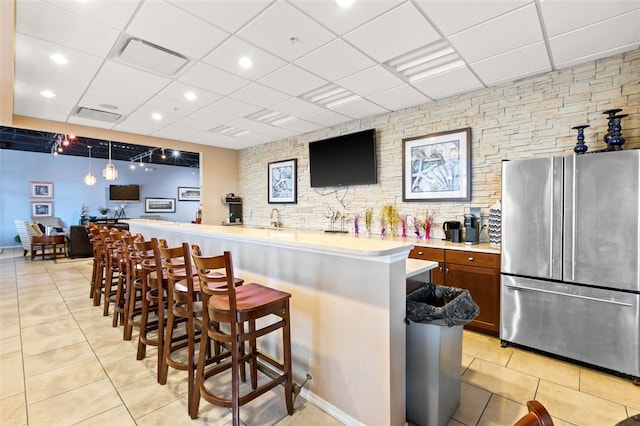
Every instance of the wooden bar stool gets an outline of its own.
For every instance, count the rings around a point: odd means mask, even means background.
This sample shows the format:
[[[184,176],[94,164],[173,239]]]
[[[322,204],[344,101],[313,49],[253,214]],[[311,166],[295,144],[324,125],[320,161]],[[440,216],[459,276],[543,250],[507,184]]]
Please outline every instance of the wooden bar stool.
[[[539,401],[535,400],[527,401],[527,406],[529,413],[516,422],[513,426],[553,426],[554,424],[552,419],[550,415],[546,409]]]
[[[101,227],[92,224],[87,230],[92,247],[93,253],[93,264],[90,292],[89,296],[93,301],[94,306],[100,306],[100,300],[96,300],[96,287],[101,286],[104,275],[104,271],[103,250],[104,246],[100,233]]]
[[[142,273],[142,307],[140,317],[140,323],[137,354],[137,359],[141,360],[145,357],[147,345],[156,346],[158,350],[157,356],[158,376],[156,380],[160,381],[160,365],[162,364],[165,324],[166,295],[167,281],[166,270],[163,266],[159,250],[159,244],[166,246],[166,241],[162,240],[159,242],[156,237],[147,242],[134,243],[141,259]],[[150,320],[153,313],[157,316],[155,320]]]
[[[293,414],[293,386],[291,362],[291,344],[289,302],[291,294],[254,283],[235,287],[231,254],[225,251],[222,256],[206,257],[199,255],[199,248],[195,245],[192,249],[192,256],[200,279],[203,304],[203,328],[196,372],[196,382],[194,398],[196,405],[192,417],[197,414],[200,396],[212,404],[232,408],[234,426],[240,425],[239,407],[280,384],[284,384],[285,399],[288,415]],[[258,349],[257,344],[258,339],[281,329],[283,361],[278,360]],[[215,393],[216,389],[207,386],[207,379],[230,369],[232,386],[230,399]],[[251,390],[241,393],[239,383],[241,368],[246,363],[250,364]],[[215,355],[212,359],[207,359],[207,349],[211,341],[221,343],[227,350]],[[259,369],[266,374],[268,380],[258,387],[257,374]],[[223,277],[213,275],[209,272],[218,269],[224,269]],[[249,346],[249,351],[245,354],[243,349],[245,341]],[[214,287],[222,281],[227,284],[220,287]],[[226,324],[225,331],[220,328],[221,324]],[[260,320],[259,327],[256,320]]]
[[[142,311],[143,289],[142,281],[146,273],[142,268],[141,264],[142,260],[137,247],[137,243],[142,243],[145,241],[143,235],[139,234],[133,244],[128,247],[128,255],[127,272],[130,281],[125,293],[125,321],[123,329],[123,340],[132,340],[133,328],[140,329]]]
[[[130,291],[134,278],[134,271],[131,266],[130,256],[135,240],[141,241],[139,235],[134,236],[127,234],[122,237],[121,242],[118,246],[117,251],[117,259],[120,271],[115,292],[114,301],[114,310],[112,322],[112,327],[117,327],[119,323],[124,326],[128,315],[128,310],[127,295]]]
[[[116,288],[122,272],[120,265],[118,254],[118,250],[122,243],[121,240],[124,236],[130,235],[128,231],[123,231],[114,229],[101,232],[104,244],[104,266],[105,276],[103,285],[99,289],[100,293],[104,295],[103,312],[103,316],[109,316],[109,308],[111,304],[115,304],[116,291],[113,286],[116,284]]]
[[[191,253],[188,243],[184,242],[181,246],[171,248],[159,247],[162,260],[167,272],[167,299],[168,303],[163,362],[160,368],[160,384],[166,384],[169,367],[188,371],[188,412],[193,418],[197,418],[197,406],[194,399],[195,373],[196,366],[195,357],[195,349],[200,340],[202,324],[202,308],[200,282],[195,267],[192,266]],[[176,326],[181,323],[185,325],[185,330],[184,334],[176,338],[174,333]],[[178,358],[179,353],[185,349],[188,351],[186,357]],[[209,274],[213,274],[220,278],[225,277],[217,271],[210,271]],[[235,282],[236,286],[243,284],[243,280],[236,277]],[[218,285],[227,285],[222,282]]]

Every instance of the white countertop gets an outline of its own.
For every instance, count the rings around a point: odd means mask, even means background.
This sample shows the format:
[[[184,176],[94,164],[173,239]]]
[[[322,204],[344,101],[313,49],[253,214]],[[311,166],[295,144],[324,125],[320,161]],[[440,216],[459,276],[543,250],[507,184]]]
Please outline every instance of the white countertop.
[[[355,236],[351,234],[327,233],[320,231],[305,231],[287,228],[264,228],[248,226],[228,226],[195,224],[141,219],[126,220],[132,224],[139,224],[152,227],[162,228],[168,227],[186,232],[194,232],[215,235],[221,238],[230,238],[238,240],[248,240],[258,243],[309,249],[362,256],[382,256],[391,255],[410,250],[414,245],[414,241],[407,239],[391,239],[373,235],[369,237],[363,235]]]
[[[406,261],[406,278],[410,278],[431,270],[438,266],[438,262],[430,261],[419,259],[408,258]]]
[[[488,243],[483,243],[468,245],[464,243],[456,243],[439,239],[430,239],[426,240],[422,239],[423,240],[415,240],[414,245],[424,247],[445,249],[452,250],[461,250],[496,254],[500,254],[500,247],[491,245]],[[406,238],[405,241],[410,241],[412,238]]]

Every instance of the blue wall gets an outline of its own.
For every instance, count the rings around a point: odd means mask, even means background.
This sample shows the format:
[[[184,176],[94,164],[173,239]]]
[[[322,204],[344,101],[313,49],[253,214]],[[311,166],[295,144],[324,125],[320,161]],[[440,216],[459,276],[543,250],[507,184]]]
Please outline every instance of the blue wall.
[[[111,208],[110,217],[114,216],[114,210],[121,205],[108,202],[108,184],[140,184],[140,197],[142,201],[138,203],[125,203],[126,217],[137,218],[141,215],[160,215],[162,219],[183,222],[189,222],[195,219],[195,215],[200,203],[192,201],[177,201],[177,187],[200,187],[199,170],[182,167],[153,164],[145,165],[156,168],[156,172],[147,172],[136,164],[134,170],[130,169],[131,162],[113,161],[119,173],[118,180],[108,183],[101,175],[107,160],[92,159],[92,171],[98,180],[95,186],[86,186],[82,181],[89,169],[89,163],[87,158],[37,153],[0,149],[0,247],[18,245],[13,239],[17,233],[14,223],[16,219],[31,221],[30,181],[54,182],[54,216],[59,217],[66,227],[79,223],[82,203],[88,207],[89,215],[99,216],[98,208],[103,206]],[[144,204],[144,197],[157,198],[175,198],[176,213],[145,213]]]

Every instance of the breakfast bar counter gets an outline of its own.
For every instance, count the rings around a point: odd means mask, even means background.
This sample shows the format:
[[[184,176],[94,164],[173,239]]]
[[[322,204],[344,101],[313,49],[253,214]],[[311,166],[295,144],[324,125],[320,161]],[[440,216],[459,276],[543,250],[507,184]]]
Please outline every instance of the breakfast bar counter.
[[[146,238],[165,238],[171,247],[186,242],[199,245],[206,256],[228,251],[232,253],[236,275],[248,281],[255,281],[292,294],[291,305],[292,349],[294,381],[301,384],[308,373],[313,378],[302,391],[301,395],[345,424],[376,424],[405,425],[405,368],[406,356],[405,301],[406,275],[417,269],[424,272],[438,264],[433,262],[411,265],[407,263],[408,253],[414,247],[412,242],[369,237],[283,229],[267,229],[236,226],[221,226],[142,220],[129,220],[131,233],[141,233]],[[275,340],[264,343],[276,345]]]

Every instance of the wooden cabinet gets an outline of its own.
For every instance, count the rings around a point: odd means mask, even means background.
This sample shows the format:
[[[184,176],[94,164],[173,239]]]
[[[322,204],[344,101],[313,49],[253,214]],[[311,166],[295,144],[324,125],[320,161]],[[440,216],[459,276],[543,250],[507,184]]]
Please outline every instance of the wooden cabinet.
[[[432,271],[432,283],[462,288],[469,290],[473,299],[480,308],[480,313],[472,322],[467,325],[468,328],[494,335],[498,335],[499,331],[500,305],[500,254],[495,254],[469,251],[434,248],[417,246],[411,251],[409,257],[439,262],[439,267]]]

